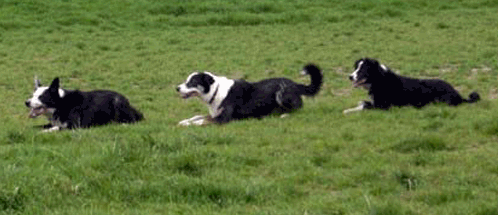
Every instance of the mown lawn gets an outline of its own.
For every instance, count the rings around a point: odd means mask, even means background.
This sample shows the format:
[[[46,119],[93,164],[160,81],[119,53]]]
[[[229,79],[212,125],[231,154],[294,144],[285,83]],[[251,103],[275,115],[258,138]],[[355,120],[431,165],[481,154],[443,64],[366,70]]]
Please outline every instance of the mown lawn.
[[[492,0],[428,1],[379,0],[347,1],[332,0],[300,1],[263,0],[253,1],[231,0],[186,0],[166,1],[144,0],[104,1],[60,0],[0,0],[0,102],[0,199],[0,214],[380,214],[498,214],[498,100],[498,2]],[[323,70],[325,79],[323,89],[316,97],[304,99],[304,108],[285,118],[274,116],[259,120],[246,120],[219,126],[177,127],[178,121],[207,112],[207,108],[197,99],[182,100],[174,89],[194,70],[208,70],[216,74],[253,81],[269,77],[285,77],[308,84],[309,78],[299,76],[299,71],[308,62],[317,63]],[[45,134],[33,126],[44,124],[46,119],[29,120],[24,101],[31,96],[35,74],[47,85],[55,77],[60,77],[63,88],[84,90],[109,89],[123,93],[146,117],[145,121],[132,125],[114,125]],[[431,105],[421,109],[406,107],[383,111],[367,111],[344,116],[341,112],[368,98],[365,91],[352,88],[347,76],[351,73],[354,61],[365,56],[376,58],[400,74],[428,78],[441,78],[453,84],[465,97],[474,90],[480,93],[482,101],[457,107]]]

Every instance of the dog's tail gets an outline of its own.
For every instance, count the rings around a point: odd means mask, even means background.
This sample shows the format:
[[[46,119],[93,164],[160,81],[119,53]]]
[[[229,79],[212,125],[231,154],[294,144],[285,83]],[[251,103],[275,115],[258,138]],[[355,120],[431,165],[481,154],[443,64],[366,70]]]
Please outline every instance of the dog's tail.
[[[476,92],[472,92],[469,96],[469,98],[464,100],[466,101],[465,102],[469,103],[473,103],[479,101],[480,99],[480,97],[478,93]]]
[[[311,79],[311,84],[306,86],[304,85],[300,85],[302,94],[308,96],[312,96],[316,95],[319,91],[321,87],[323,80],[323,76],[319,67],[313,64],[309,64],[304,67],[304,68],[302,72],[303,75],[310,75]]]

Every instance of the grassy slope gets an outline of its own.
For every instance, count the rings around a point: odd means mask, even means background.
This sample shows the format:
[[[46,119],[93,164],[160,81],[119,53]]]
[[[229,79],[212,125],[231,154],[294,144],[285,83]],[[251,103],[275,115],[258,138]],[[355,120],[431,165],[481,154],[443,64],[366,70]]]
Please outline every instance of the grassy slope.
[[[0,97],[1,105],[0,146],[0,213],[53,214],[166,214],[497,214],[498,170],[496,164],[498,124],[496,118],[498,33],[497,4],[490,0],[460,1],[325,1],[190,1],[99,1],[6,1],[0,1]],[[182,119],[208,111],[196,100],[182,101],[173,90],[193,70],[210,70],[222,75],[253,80],[269,77],[285,76],[301,82],[309,80],[298,76],[299,69],[307,62],[315,62],[323,68],[326,77],[323,90],[315,99],[305,99],[305,108],[284,119],[275,117],[237,122],[222,126],[179,128],[175,124]],[[85,89],[107,88],[122,92],[145,114],[147,120],[136,125],[113,125],[83,130],[41,134],[31,126],[44,123],[43,119],[29,120],[23,102],[31,94],[33,75],[37,75],[47,84],[55,76],[61,77],[63,87]],[[366,98],[365,91],[351,89],[346,77],[356,59],[365,56],[375,57],[402,74],[420,77],[440,77],[456,85],[463,95],[477,89],[484,100],[476,104],[453,108],[434,104],[419,111],[413,108],[396,108],[387,112],[373,111],[343,116],[341,111]]]

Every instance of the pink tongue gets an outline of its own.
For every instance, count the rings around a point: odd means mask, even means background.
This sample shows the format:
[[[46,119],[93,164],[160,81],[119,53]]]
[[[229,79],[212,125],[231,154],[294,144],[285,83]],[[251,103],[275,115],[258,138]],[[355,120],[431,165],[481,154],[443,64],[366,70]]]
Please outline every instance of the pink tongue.
[[[40,115],[45,113],[46,109],[42,107],[38,107],[40,108],[31,108],[29,117],[32,118],[34,118]]]

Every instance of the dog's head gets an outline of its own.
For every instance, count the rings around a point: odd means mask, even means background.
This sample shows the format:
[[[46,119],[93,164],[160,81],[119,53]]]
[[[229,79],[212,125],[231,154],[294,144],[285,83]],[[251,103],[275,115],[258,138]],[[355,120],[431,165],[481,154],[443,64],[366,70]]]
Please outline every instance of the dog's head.
[[[353,73],[348,77],[352,81],[353,87],[362,87],[366,89],[369,89],[373,83],[382,78],[389,69],[383,65],[379,64],[378,60],[367,58],[363,58],[355,61],[355,69]]]
[[[65,94],[64,90],[59,88],[59,79],[57,78],[54,79],[49,87],[45,86],[41,86],[40,82],[35,76],[34,85],[35,88],[32,97],[26,100],[25,105],[30,108],[30,112],[29,117],[34,118],[40,115],[45,115],[50,118],[55,111],[58,102]]]
[[[198,96],[203,98],[211,92],[214,85],[216,76],[208,72],[194,72],[188,76],[186,82],[181,84],[177,87],[177,91],[181,94],[182,98],[186,99],[194,96]]]

